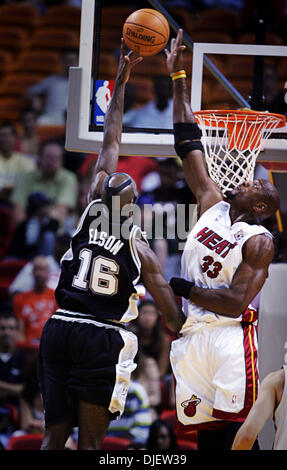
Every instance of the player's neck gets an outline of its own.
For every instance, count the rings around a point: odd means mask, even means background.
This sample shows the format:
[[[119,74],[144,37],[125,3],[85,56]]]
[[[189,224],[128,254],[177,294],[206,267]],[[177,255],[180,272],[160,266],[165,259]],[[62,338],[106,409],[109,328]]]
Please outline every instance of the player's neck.
[[[231,207],[230,212],[230,216],[232,224],[234,224],[238,222],[243,222],[251,224],[257,224],[258,222],[253,214],[249,212],[244,212],[241,210],[235,207]]]

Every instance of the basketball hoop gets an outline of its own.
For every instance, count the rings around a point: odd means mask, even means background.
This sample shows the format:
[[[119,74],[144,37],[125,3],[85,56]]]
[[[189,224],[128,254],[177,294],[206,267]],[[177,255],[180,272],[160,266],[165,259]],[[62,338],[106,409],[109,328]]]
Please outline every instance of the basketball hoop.
[[[204,147],[207,165],[210,177],[216,182],[223,192],[229,191],[244,182],[253,180],[255,164],[259,154],[263,149],[263,139],[268,139],[273,129],[277,128],[284,127],[286,123],[286,116],[273,113],[254,111],[247,109],[242,110],[205,110],[194,112],[195,119],[202,131],[202,143]]]

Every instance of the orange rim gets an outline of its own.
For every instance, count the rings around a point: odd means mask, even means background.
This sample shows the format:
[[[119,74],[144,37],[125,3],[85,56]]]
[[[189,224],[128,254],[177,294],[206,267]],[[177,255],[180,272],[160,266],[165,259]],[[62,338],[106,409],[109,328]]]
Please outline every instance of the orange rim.
[[[278,119],[278,123],[276,127],[283,127],[286,123],[286,117],[283,115],[275,113],[271,113],[267,112],[257,111],[246,109],[242,109],[238,110],[202,110],[194,112],[195,116],[199,115],[204,117],[205,114],[209,119],[212,114],[223,118],[229,116],[233,116],[231,115],[237,116],[238,120],[253,121],[253,118],[256,117],[256,121],[263,121],[269,118],[273,117]]]

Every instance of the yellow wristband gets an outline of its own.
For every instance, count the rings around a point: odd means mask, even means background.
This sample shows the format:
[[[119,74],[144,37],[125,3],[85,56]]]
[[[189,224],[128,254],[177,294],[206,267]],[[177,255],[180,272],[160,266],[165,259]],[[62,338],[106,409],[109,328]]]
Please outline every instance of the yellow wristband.
[[[185,74],[185,70],[179,70],[181,71],[174,72],[170,74],[170,76],[171,78],[176,75],[183,74]]]
[[[186,74],[185,73],[181,73],[183,74],[173,76],[172,79],[173,81],[180,78],[186,78]]]

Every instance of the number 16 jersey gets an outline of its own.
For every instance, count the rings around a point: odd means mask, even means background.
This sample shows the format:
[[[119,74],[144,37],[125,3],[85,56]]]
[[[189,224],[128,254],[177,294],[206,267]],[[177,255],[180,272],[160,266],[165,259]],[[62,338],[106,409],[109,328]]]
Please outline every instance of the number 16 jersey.
[[[104,226],[109,230],[97,228],[95,224],[95,220],[102,207],[101,200],[94,200],[87,207],[81,217],[77,228],[72,238],[70,249],[66,252],[61,261],[61,273],[59,283],[55,292],[56,299],[60,309],[68,311],[91,315],[99,322],[109,322],[126,323],[138,316],[137,305],[141,288],[136,286],[140,278],[141,264],[137,253],[135,239],[143,238],[141,230],[138,226],[130,224],[125,231],[124,237],[120,225],[115,236],[110,224]]]
[[[220,288],[226,288],[230,286],[234,273],[242,261],[242,250],[243,246],[250,237],[260,234],[265,234],[272,237],[271,233],[264,227],[260,225],[251,225],[245,222],[237,222],[232,224],[230,217],[230,204],[224,201],[220,201],[209,209],[202,215],[193,228],[188,236],[182,257],[181,266],[181,277],[194,282],[196,286],[215,289]],[[230,321],[231,319],[209,311],[204,309],[183,298],[183,309],[187,318],[182,330],[183,331],[197,323],[203,321],[212,321],[216,320],[225,321]],[[241,321],[243,316],[239,316],[235,321]]]

